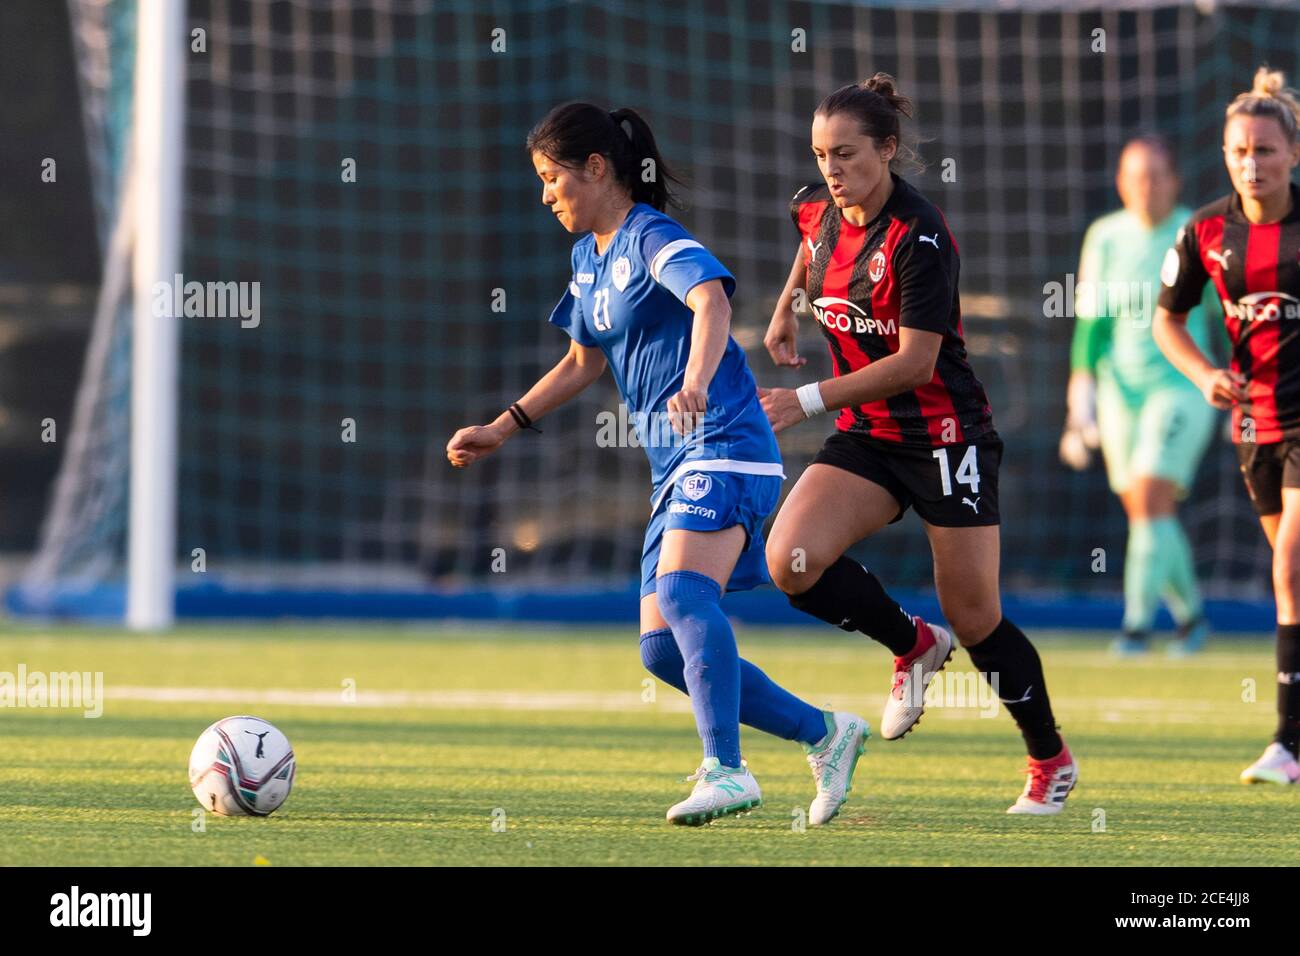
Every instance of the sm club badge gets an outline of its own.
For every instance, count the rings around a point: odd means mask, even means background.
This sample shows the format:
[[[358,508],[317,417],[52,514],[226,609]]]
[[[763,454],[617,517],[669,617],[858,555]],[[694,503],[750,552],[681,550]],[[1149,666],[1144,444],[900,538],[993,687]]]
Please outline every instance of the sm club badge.
[[[698,501],[710,492],[712,485],[712,479],[706,474],[694,473],[682,478],[681,485],[682,491],[691,501]]]
[[[625,256],[619,258],[613,263],[612,274],[612,281],[614,285],[620,292],[624,291],[630,279],[630,260]]]

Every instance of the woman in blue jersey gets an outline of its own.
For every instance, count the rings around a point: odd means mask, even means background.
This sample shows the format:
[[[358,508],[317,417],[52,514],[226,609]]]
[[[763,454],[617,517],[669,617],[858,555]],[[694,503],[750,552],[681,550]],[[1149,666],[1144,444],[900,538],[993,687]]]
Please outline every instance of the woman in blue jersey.
[[[690,796],[667,811],[671,823],[695,825],[761,805],[760,789],[740,758],[739,723],[803,744],[818,788],[808,818],[815,824],[829,822],[844,802],[868,730],[856,714],[822,712],[778,687],[755,666],[739,659],[734,634],[719,602],[724,591],[748,589],[767,581],[762,524],[777,504],[783,475],[779,451],[742,351],[729,333],[734,277],[663,210],[673,199],[668,184],[677,182],[662,159],[647,123],[632,109],[608,111],[587,103],[569,103],[553,109],[530,133],[526,145],[542,185],[542,202],[568,231],[577,235],[568,287],[549,319],[571,338],[568,353],[517,402],[490,424],[459,429],[446,446],[450,464],[463,468],[494,451],[513,434],[572,399],[610,367],[652,468],[651,516],[643,547],[640,619],[642,661],[653,675],[689,694],[705,753]]]

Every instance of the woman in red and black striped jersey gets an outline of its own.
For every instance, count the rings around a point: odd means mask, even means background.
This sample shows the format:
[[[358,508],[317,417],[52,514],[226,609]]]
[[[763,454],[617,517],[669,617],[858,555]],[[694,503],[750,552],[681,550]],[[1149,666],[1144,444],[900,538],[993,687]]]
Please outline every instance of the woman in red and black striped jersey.
[[[1251,91],[1239,95],[1227,108],[1223,149],[1234,192],[1197,211],[1181,230],[1161,269],[1162,289],[1153,322],[1153,337],[1173,364],[1194,382],[1213,406],[1232,409],[1234,441],[1246,487],[1274,552],[1273,581],[1277,607],[1278,723],[1274,741],[1241,776],[1243,782],[1295,783],[1300,777],[1300,515],[1300,189],[1290,179],[1300,161],[1300,97],[1285,87],[1283,74],[1259,68]],[[1184,328],[1187,314],[1211,280],[1222,302],[1232,352],[1229,369],[1216,368]]]
[[[1055,726],[1038,654],[1023,633],[1002,615],[999,594],[998,468],[1002,451],[984,389],[967,361],[960,315],[957,246],[939,209],[889,168],[900,149],[900,116],[911,116],[910,102],[896,93],[892,77],[880,72],[864,83],[845,86],[824,99],[814,114],[811,145],[824,181],[799,190],[790,206],[801,244],[764,342],[777,365],[800,367],[792,302],[801,287],[832,354],[834,378],[795,389],[759,389],[770,421],[777,432],[825,411],[838,410],[836,431],[799,479],[778,515],[767,546],[768,572],[795,607],[845,630],[864,632],[895,654],[893,682],[881,725],[885,739],[903,737],[922,716],[925,688],[953,653],[953,635],[903,611],[872,573],[844,555],[850,547],[916,508],[932,546],[937,594],[947,622],[1019,725],[1029,751],[1029,781],[1009,813],[1057,814],[1077,779],[1077,767]]]

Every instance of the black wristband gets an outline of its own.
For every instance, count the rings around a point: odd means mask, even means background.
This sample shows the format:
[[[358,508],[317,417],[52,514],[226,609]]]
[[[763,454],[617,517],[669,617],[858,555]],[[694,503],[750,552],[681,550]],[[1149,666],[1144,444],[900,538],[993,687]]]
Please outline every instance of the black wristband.
[[[527,429],[532,430],[540,434],[541,430],[533,425],[532,421],[520,405],[516,402],[510,406],[508,410],[514,420],[521,430]]]

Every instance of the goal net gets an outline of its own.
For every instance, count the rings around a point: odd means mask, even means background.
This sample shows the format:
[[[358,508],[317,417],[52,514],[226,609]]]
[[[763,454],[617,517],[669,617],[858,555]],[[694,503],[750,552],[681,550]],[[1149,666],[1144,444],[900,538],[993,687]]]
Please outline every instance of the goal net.
[[[943,209],[961,247],[964,321],[973,364],[986,385],[1006,448],[1001,481],[1004,580],[1012,591],[1118,591],[1125,523],[1099,469],[1076,475],[1057,462],[1073,319],[1045,315],[1045,284],[1069,281],[1088,222],[1118,206],[1112,183],[1119,146],[1137,131],[1161,130],[1177,145],[1185,204],[1193,208],[1227,191],[1219,146],[1224,106],[1263,62],[1300,76],[1300,14],[1288,3],[900,2],[458,0],[190,0],[187,19],[183,280],[232,291],[244,312],[181,317],[176,554],[181,594],[243,593],[230,614],[283,609],[248,594],[421,593],[531,589],[560,596],[627,587],[635,577],[649,502],[648,469],[640,449],[604,447],[620,403],[609,377],[488,460],[464,471],[448,467],[443,447],[456,427],[491,420],[564,353],[568,341],[544,320],[567,282],[570,239],[545,212],[522,140],[532,124],[557,102],[577,97],[641,110],[690,185],[681,219],[737,276],[734,329],[761,384],[790,386],[831,371],[819,334],[804,322],[801,347],[811,363],[798,374],[773,368],[760,342],[797,241],[786,208],[795,188],[818,177],[807,144],[811,111],[828,90],[884,69],[914,101],[926,170],[912,180]],[[120,606],[128,519],[130,351],[128,183],[135,0],[69,0],[106,270],[72,428],[36,555],[10,606],[45,613],[101,612]],[[1268,594],[1268,555],[1225,443],[1215,441],[1183,513],[1208,590],[1234,598]],[[929,548],[910,517],[855,552],[898,587],[929,586]],[[787,474],[796,477],[819,446],[829,422],[782,435]],[[1108,574],[1093,573],[1096,548],[1108,553]]]

